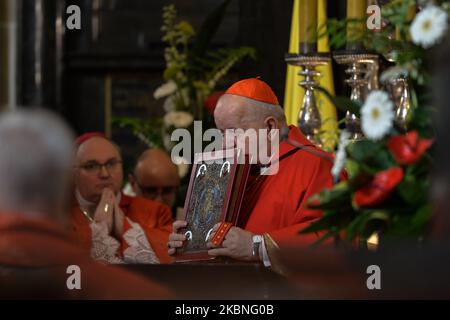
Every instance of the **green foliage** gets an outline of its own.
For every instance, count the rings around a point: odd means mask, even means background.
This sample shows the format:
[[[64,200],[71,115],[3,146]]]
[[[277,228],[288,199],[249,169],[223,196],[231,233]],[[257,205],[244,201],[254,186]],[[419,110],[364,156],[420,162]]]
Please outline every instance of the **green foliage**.
[[[129,117],[115,117],[112,122],[113,126],[117,126],[121,128],[127,128],[131,129],[133,134],[141,141],[150,148],[164,148],[161,133],[162,129],[162,118],[151,118],[147,120],[143,120]]]
[[[257,52],[252,48],[248,47],[230,48],[223,48],[215,50],[208,49],[217,31],[221,24],[230,0],[225,0],[206,17],[199,30],[195,30],[187,20],[178,20],[177,11],[173,4],[163,7],[162,41],[166,44],[164,55],[166,67],[163,73],[163,80],[167,83],[175,84],[176,88],[174,92],[170,92],[160,97],[166,99],[165,104],[171,106],[167,112],[174,111],[182,111],[193,115],[196,120],[205,120],[206,125],[209,120],[203,109],[204,102],[207,98],[216,88],[218,83],[230,70],[234,66],[245,58],[255,58]],[[149,145],[162,146],[164,141],[172,127],[165,127],[163,119],[153,119],[144,121],[132,118],[116,118],[115,123],[121,126],[130,128],[137,137]]]
[[[222,21],[225,14],[225,11],[229,4],[231,0],[226,0],[220,5],[206,18],[201,27],[198,35],[194,44],[193,43],[192,56],[195,57],[203,57],[207,51],[209,45],[211,41],[218,29]]]
[[[223,19],[230,0],[226,0],[205,18],[198,33],[187,21],[177,22],[176,16],[177,14],[174,5],[164,6],[163,13],[164,22],[161,29],[164,34],[162,39],[167,45],[165,52],[166,67],[164,74],[164,81],[174,81],[177,87],[176,102],[177,109],[193,113],[196,119],[203,120],[203,103],[216,87],[219,80],[225,76],[234,65],[246,57],[255,58],[255,49],[248,47],[232,48],[213,50],[207,50]]]
[[[404,178],[396,187],[389,199],[376,206],[362,208],[354,204],[353,199],[355,192],[369,183],[378,172],[401,165],[395,162],[392,156],[385,146],[385,142],[375,142],[367,140],[361,140],[349,144],[347,151],[346,169],[348,174],[348,180],[340,182],[331,189],[325,190],[311,198],[309,205],[311,209],[323,210],[324,216],[301,232],[304,233],[323,231],[327,237],[338,237],[343,236],[342,240],[353,242],[358,238],[364,241],[375,232],[389,237],[393,236],[398,237],[422,236],[431,215],[431,207],[428,202],[427,196],[430,185],[429,176],[431,168],[427,155],[414,165],[404,166]],[[324,240],[319,238],[318,243]]]

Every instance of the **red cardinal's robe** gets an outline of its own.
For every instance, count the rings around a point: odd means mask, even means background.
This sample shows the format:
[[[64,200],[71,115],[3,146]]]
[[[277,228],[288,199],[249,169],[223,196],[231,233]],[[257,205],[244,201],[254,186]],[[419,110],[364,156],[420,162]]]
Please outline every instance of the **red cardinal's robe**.
[[[333,183],[331,169],[333,164],[331,155],[315,147],[310,141],[306,139],[298,128],[294,126],[289,126],[289,139],[307,147],[299,148],[285,141],[280,143],[279,158],[279,171],[274,175],[261,175],[254,177],[250,177],[244,197],[243,208],[241,212],[239,225],[254,233],[261,234],[268,234],[279,247],[288,246],[309,245],[319,238],[316,234],[299,235],[299,232],[321,216],[321,211],[312,210],[307,207],[308,198],[326,188],[332,187]]]
[[[169,263],[173,260],[168,256],[167,249],[167,244],[169,235],[172,230],[172,223],[173,221],[170,209],[166,206],[158,202],[138,197],[130,197],[123,194],[121,196],[120,207],[126,217],[140,225],[144,231],[151,246],[161,263]],[[83,246],[88,250],[91,246],[92,236],[88,220],[79,207],[78,203],[74,200],[71,211],[73,229],[77,237]],[[122,253],[126,248],[124,240],[122,243]],[[128,230],[126,219],[125,221],[124,233]]]

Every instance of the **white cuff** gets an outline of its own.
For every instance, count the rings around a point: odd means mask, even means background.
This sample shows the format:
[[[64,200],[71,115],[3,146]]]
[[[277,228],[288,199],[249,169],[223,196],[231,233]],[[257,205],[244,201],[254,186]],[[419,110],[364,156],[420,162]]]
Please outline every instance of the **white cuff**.
[[[125,262],[128,263],[136,263],[155,264],[159,264],[160,262],[158,258],[154,252],[142,228],[139,224],[132,221],[128,218],[126,218],[128,222],[132,227],[124,233],[123,238],[129,246],[123,253]]]
[[[119,264],[124,262],[117,255],[120,247],[120,243],[115,238],[111,237],[108,233],[108,228],[106,222],[92,222],[90,225],[92,236],[91,257],[95,260],[102,261],[108,263],[117,263]]]
[[[119,241],[108,234],[108,230],[106,222],[92,222],[90,226],[92,233],[92,237],[91,256],[94,260],[101,261],[112,264],[135,263],[158,264],[160,262],[149,243],[145,234],[141,226],[127,218],[126,219],[132,227],[123,234],[123,238],[128,246],[123,253],[123,259],[120,255],[120,249],[121,245]]]

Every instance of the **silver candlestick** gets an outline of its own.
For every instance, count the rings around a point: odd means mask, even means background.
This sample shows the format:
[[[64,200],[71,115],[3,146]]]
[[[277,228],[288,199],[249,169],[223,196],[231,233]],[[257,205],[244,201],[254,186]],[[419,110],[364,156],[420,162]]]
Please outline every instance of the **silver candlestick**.
[[[387,82],[386,86],[391,95],[395,105],[395,122],[398,128],[404,131],[408,130],[407,129],[407,124],[411,109],[411,95],[409,87],[408,78],[404,76],[399,76],[398,78],[391,79]]]
[[[364,102],[366,98],[368,91],[378,88],[378,56],[374,54],[360,53],[355,53],[350,51],[350,52],[335,53],[333,57],[338,64],[344,64],[349,66],[345,71],[350,77],[344,81],[351,87],[350,100],[355,101]],[[347,111],[345,120],[346,128],[350,134],[350,140],[356,140],[361,139],[363,136],[361,129],[360,119],[354,114],[348,111]]]
[[[307,139],[319,146],[321,145],[319,134],[321,126],[321,118],[318,110],[314,93],[315,88],[319,85],[316,78],[321,76],[320,72],[315,69],[319,66],[328,64],[331,60],[330,55],[323,53],[316,53],[314,54],[286,54],[285,61],[290,65],[299,66],[303,69],[298,73],[305,78],[298,83],[305,91],[303,100],[298,117],[298,126]]]
[[[381,82],[386,90],[390,93],[395,106],[395,116],[394,120],[397,127],[403,131],[407,131],[407,126],[412,107],[411,94],[408,74],[407,70],[403,69],[399,67],[393,67],[390,69],[397,69],[394,76],[381,77]],[[392,51],[384,55],[385,59],[393,63],[397,64],[396,58]]]

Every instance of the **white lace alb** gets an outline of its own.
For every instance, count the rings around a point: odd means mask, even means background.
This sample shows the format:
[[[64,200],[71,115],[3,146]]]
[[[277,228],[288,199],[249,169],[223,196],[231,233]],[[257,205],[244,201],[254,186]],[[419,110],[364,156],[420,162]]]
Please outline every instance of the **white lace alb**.
[[[120,249],[121,245],[119,241],[108,234],[108,230],[106,222],[92,222],[90,226],[92,233],[92,241],[91,254],[92,258],[96,260],[114,264],[128,263],[149,264],[158,264],[160,262],[153,250],[142,228],[139,224],[132,221],[128,218],[126,218],[131,227],[130,229],[123,234],[123,239],[128,246],[123,253],[123,258],[120,254]]]

